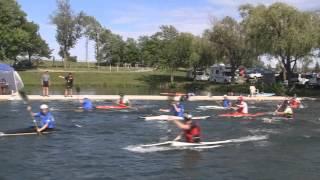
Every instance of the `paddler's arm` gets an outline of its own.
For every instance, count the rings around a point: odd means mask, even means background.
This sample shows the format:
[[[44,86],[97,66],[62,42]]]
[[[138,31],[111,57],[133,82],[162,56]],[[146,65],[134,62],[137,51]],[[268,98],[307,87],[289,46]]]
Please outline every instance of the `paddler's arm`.
[[[172,105],[176,112],[180,112],[181,110],[182,109],[178,108],[176,104],[174,104]]]
[[[183,130],[187,130],[190,129],[190,125],[189,124],[185,124],[183,123],[179,120],[175,120],[177,119],[173,120],[170,120],[175,124],[176,124],[177,127]]]
[[[41,132],[45,130],[48,126],[48,123],[46,123],[43,127],[39,128],[37,128],[37,132]]]
[[[65,79],[65,77],[63,76],[59,76],[61,75],[57,76],[60,78]]]
[[[176,141],[180,140],[183,134],[184,133],[180,133],[173,141]]]
[[[32,111],[32,107],[31,106],[27,106],[27,109],[32,117],[34,117],[36,113],[33,113]]]
[[[159,109],[159,111],[164,112],[170,112],[170,109]]]

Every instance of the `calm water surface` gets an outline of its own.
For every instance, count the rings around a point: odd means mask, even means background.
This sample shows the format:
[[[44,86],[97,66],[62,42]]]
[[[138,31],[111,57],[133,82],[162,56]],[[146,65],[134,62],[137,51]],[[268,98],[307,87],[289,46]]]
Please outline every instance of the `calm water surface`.
[[[77,102],[52,101],[48,102],[56,119],[57,127],[61,130],[53,134],[40,136],[0,137],[0,179],[98,179],[200,179],[230,180],[237,179],[263,179],[318,180],[320,176],[320,121],[319,102],[303,102],[306,108],[297,110],[294,121],[288,122],[264,123],[262,117],[256,118],[218,118],[217,114],[224,113],[220,110],[213,110],[201,111],[195,109],[200,105],[210,105],[210,102],[186,102],[186,109],[194,115],[210,115],[210,119],[198,121],[202,128],[204,141],[214,141],[230,139],[245,139],[265,136],[265,140],[225,144],[221,147],[217,148],[199,150],[191,149],[174,149],[166,148],[144,149],[139,145],[159,142],[173,139],[179,132],[173,125],[166,122],[144,121],[138,117],[150,114],[158,114],[157,110],[168,106],[168,102],[160,101],[134,101],[135,106],[140,110],[113,111],[75,112],[71,110],[77,106]],[[17,100],[8,102],[0,102],[0,131],[26,127],[32,124],[23,104]],[[269,112],[274,110],[276,102],[260,102],[254,104],[250,103],[250,112]],[[43,102],[35,101],[31,103],[35,109]],[[94,103],[98,105],[111,103],[99,101]]]

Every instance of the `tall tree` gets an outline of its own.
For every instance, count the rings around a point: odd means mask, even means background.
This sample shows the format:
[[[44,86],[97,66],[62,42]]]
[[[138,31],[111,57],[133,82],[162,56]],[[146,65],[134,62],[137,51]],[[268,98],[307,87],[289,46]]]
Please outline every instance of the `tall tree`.
[[[80,23],[83,28],[83,33],[86,38],[86,59],[88,67],[89,69],[88,56],[88,46],[89,40],[93,40],[95,43],[95,56],[99,66],[101,60],[97,58],[101,57],[100,56],[99,53],[100,45],[99,38],[103,30],[103,28],[99,22],[94,17],[86,15],[84,12],[80,12],[79,16],[80,20]]]
[[[300,60],[307,56],[309,56],[315,44],[316,37],[315,34],[315,29],[313,25],[311,13],[306,12],[302,12],[293,7],[290,6],[283,3],[275,3],[268,7],[263,5],[259,5],[255,7],[251,5],[243,5],[240,9],[243,19],[243,23],[245,26],[248,34],[248,38],[252,45],[253,43],[260,54],[268,54],[281,61],[284,79],[290,79],[290,78],[298,60]]]
[[[69,0],[57,0],[57,9],[51,17],[51,22],[55,25],[57,26],[57,30],[56,39],[60,46],[59,55],[63,58],[64,64],[64,68],[66,68],[66,62],[70,56],[70,52],[69,54],[70,49],[74,47],[77,41],[81,36],[81,18],[80,16],[75,14],[71,8],[71,6]]]
[[[230,17],[226,17],[214,24],[212,29],[209,31],[210,37],[210,41],[214,44],[216,51],[216,55],[221,61],[225,61],[231,65],[231,73],[234,75],[236,69],[241,65],[246,63],[250,60],[254,59],[255,55],[252,51],[248,46],[246,39],[246,35],[245,31],[241,25],[237,21]]]
[[[124,62],[129,63],[136,63],[140,62],[140,51],[138,47],[137,42],[132,38],[128,38],[126,42],[125,41],[124,52]]]
[[[168,69],[170,73],[170,80],[172,84],[174,81],[174,73],[177,69],[178,67],[182,65],[181,58],[180,59],[178,53],[182,53],[181,52],[178,45],[178,39],[179,33],[177,29],[173,26],[162,25],[160,28],[161,31],[157,33],[156,34],[160,40],[161,42],[161,57],[159,63],[160,67],[165,68],[163,69]],[[181,43],[182,39],[180,39]]]
[[[38,25],[37,25],[32,22],[28,22],[24,24],[24,28],[28,33],[29,31],[27,43],[25,43],[24,50],[28,56],[30,63],[33,56],[45,57],[50,58],[51,51],[48,46],[48,45],[41,37],[39,33],[38,34],[39,29]]]
[[[15,0],[0,0],[0,59],[9,60],[15,60],[18,55],[24,56],[28,53],[30,58],[34,53],[41,56],[49,56],[50,52],[48,47],[44,40],[41,38],[38,32],[39,28],[36,24],[32,22],[28,22],[26,18],[26,14],[23,12],[18,4]]]

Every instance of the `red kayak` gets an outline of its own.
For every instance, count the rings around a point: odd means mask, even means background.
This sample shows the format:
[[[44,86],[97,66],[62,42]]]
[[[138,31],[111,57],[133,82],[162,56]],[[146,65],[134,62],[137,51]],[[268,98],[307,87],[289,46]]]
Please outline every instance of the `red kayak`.
[[[102,105],[100,106],[96,106],[96,109],[128,109],[129,107],[128,106],[114,105]]]
[[[233,113],[229,113],[221,114],[218,116],[223,117],[253,117],[265,115],[267,113],[263,113],[263,112],[251,114],[252,113],[243,113],[235,112]]]

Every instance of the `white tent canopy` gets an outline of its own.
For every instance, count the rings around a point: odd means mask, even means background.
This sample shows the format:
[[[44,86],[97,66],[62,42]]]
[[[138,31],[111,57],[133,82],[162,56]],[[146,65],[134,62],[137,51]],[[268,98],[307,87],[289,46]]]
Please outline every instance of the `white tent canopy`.
[[[10,66],[6,64],[1,64],[0,62],[0,82],[5,82],[7,83],[9,92],[13,92],[12,91],[16,92],[24,87],[24,85],[21,79],[21,78],[17,72]]]

